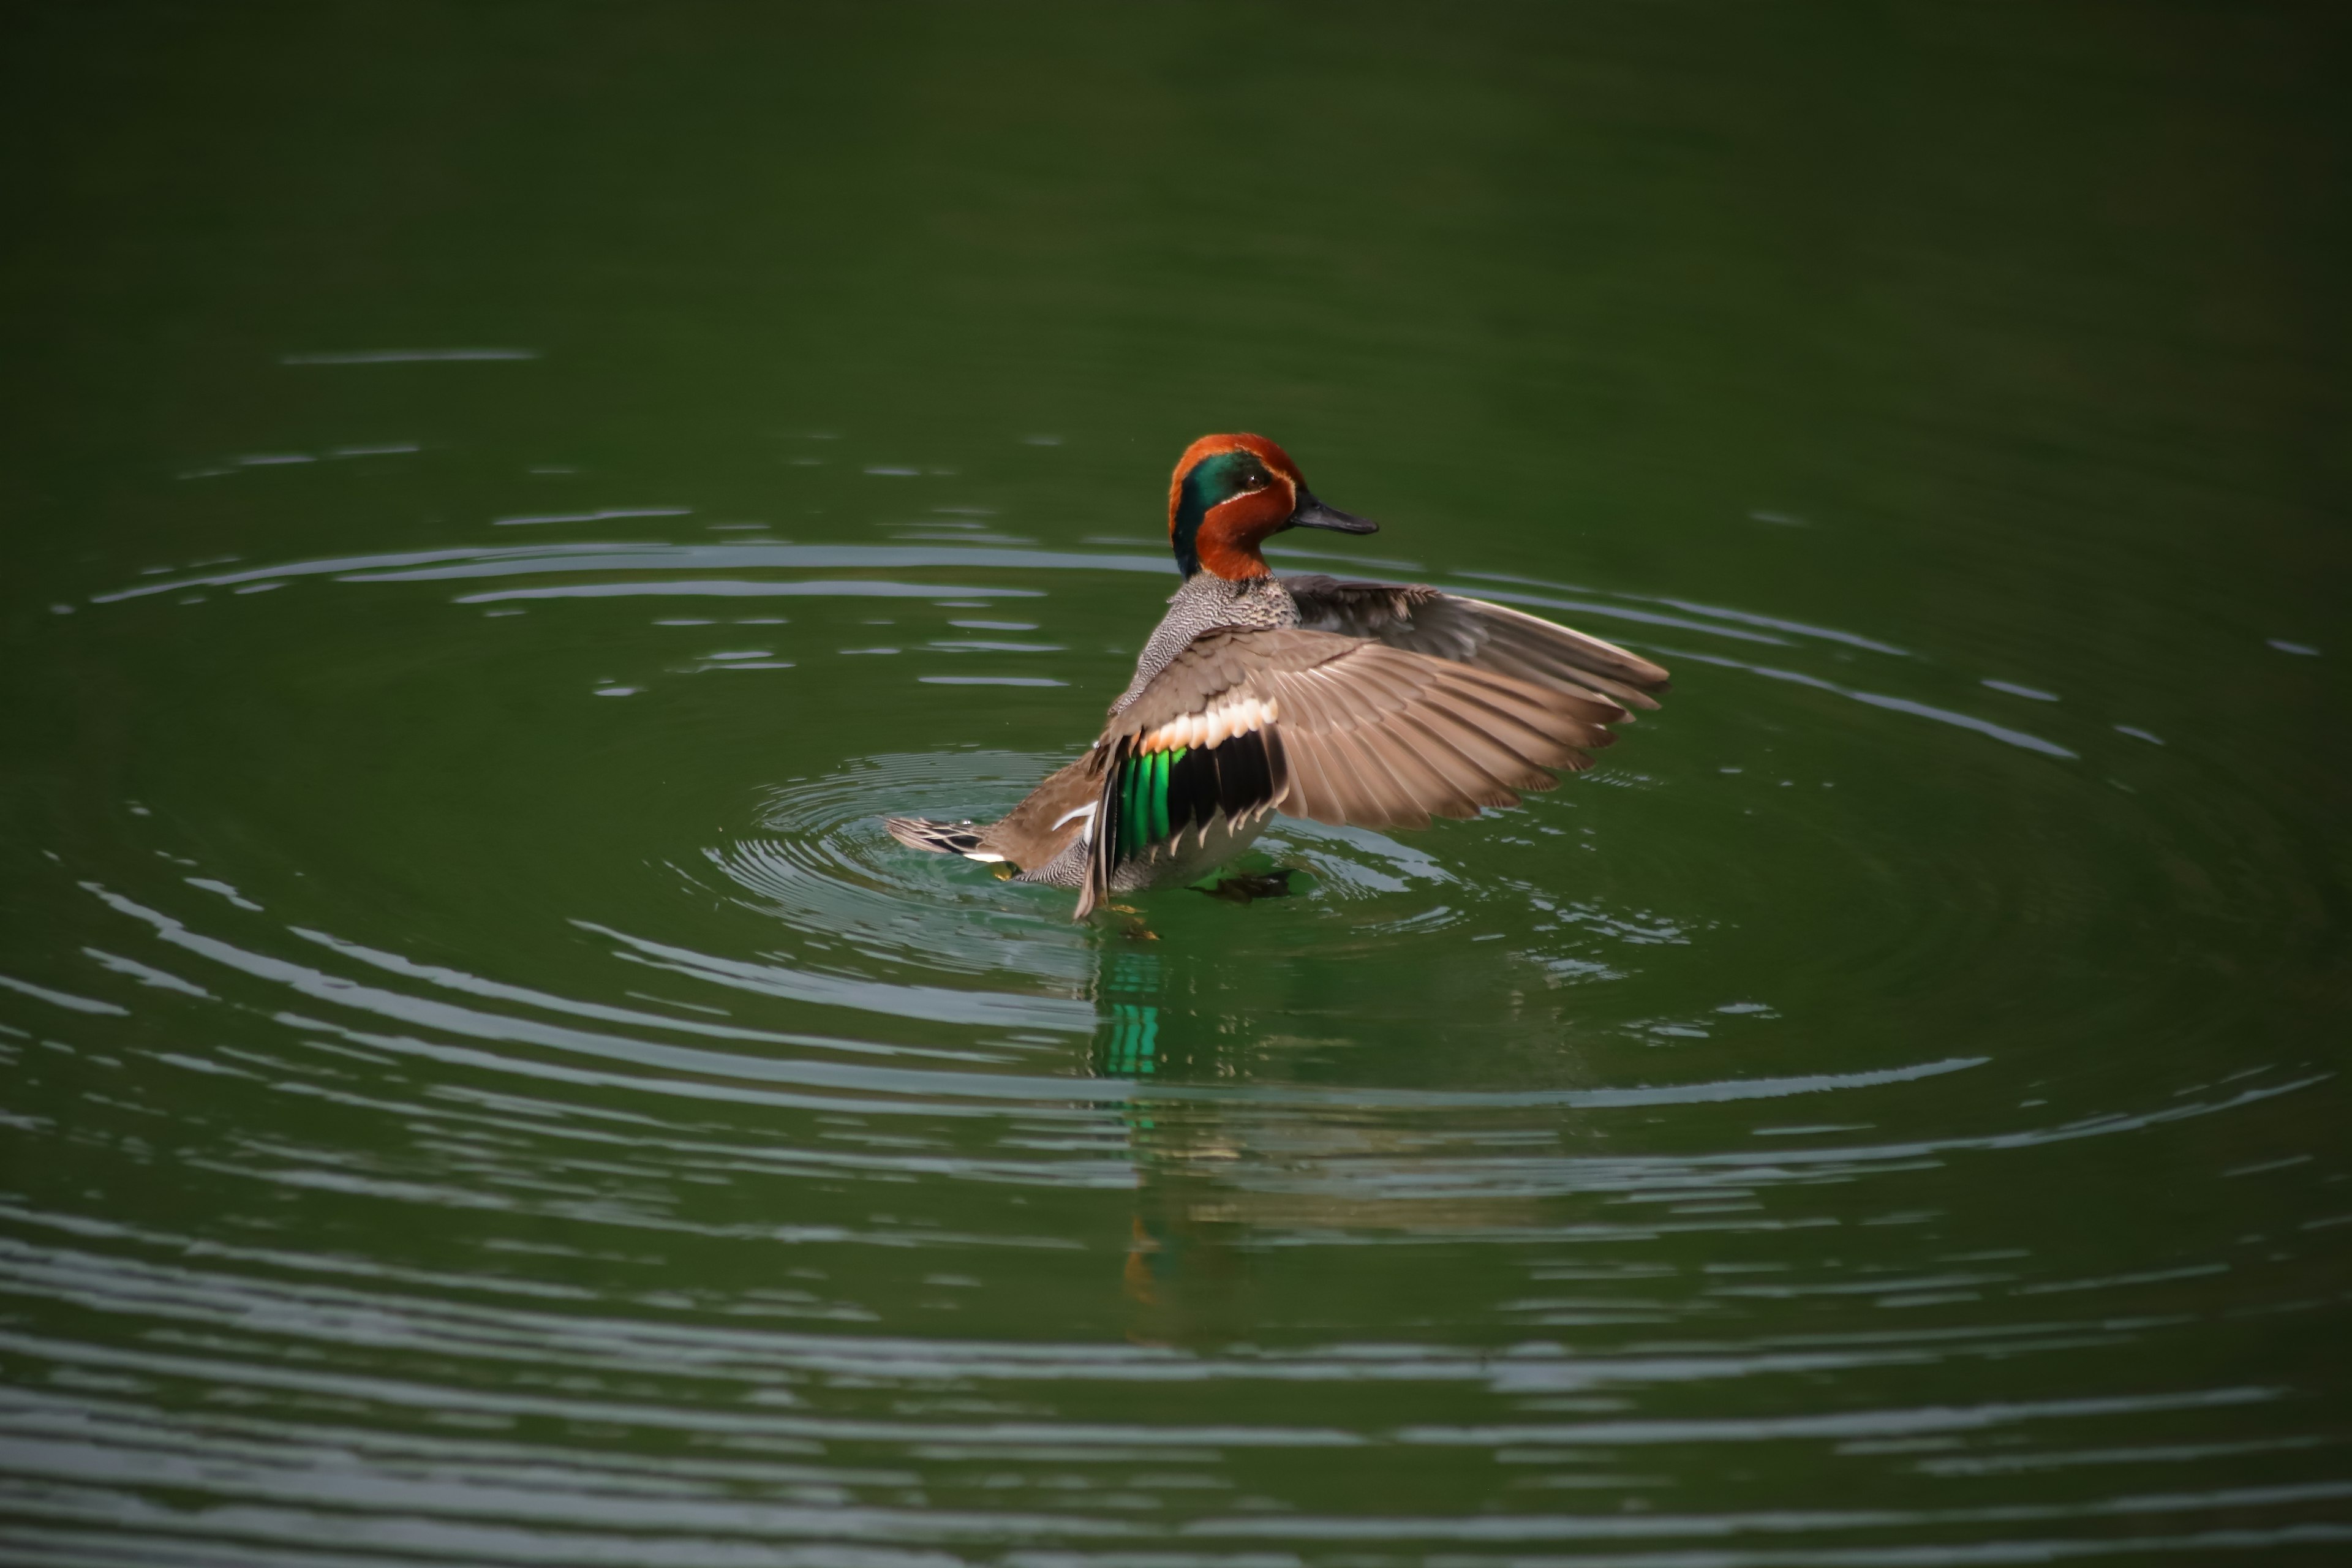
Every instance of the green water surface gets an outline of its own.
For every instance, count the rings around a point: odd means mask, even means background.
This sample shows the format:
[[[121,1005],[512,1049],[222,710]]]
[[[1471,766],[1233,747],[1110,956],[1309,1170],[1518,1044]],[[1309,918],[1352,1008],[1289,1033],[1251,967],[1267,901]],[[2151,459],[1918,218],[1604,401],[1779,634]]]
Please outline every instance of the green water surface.
[[[2352,1556],[2352,900],[2348,30],[2322,6],[96,6],[15,9],[0,44],[0,1552],[11,1564],[866,1568],[2310,1562]],[[1194,435],[1269,434],[1379,536],[1286,535],[1280,566],[1428,581],[1567,620],[1672,667],[1675,690],[1590,773],[1517,810],[1402,836],[1278,822],[1254,863],[1301,871],[1293,897],[1237,903],[1175,890],[1075,926],[1069,899],[889,841],[882,815],[996,813],[1087,741],[1176,581],[1163,540],[1167,468]]]

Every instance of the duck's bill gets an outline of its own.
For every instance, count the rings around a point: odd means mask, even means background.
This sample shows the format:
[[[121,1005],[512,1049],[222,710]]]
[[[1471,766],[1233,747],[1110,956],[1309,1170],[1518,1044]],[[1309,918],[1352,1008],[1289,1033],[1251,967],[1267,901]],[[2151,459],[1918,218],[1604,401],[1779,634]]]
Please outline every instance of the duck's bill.
[[[1285,526],[1318,528],[1356,534],[1370,534],[1377,531],[1378,525],[1372,521],[1329,507],[1307,492],[1301,491],[1297,507]]]

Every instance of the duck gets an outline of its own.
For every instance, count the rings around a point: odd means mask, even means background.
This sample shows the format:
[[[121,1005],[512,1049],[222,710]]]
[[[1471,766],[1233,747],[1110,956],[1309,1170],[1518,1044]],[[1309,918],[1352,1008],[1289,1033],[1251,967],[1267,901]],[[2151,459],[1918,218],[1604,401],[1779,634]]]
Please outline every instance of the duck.
[[[1116,894],[1196,883],[1247,848],[1276,813],[1326,824],[1386,830],[1428,828],[1433,817],[1469,818],[1556,786],[1559,773],[1585,770],[1635,710],[1656,710],[1668,670],[1622,647],[1523,611],[1421,584],[1273,574],[1261,550],[1272,536],[1299,527],[1369,536],[1379,525],[1321,502],[1283,447],[1255,433],[1204,435],[1183,449],[1169,483],[1167,532],[1181,581],[1094,742],[999,820],[985,825],[897,816],[883,825],[900,845],[994,866],[1015,880],[1076,892],[1073,919],[1084,921]]]

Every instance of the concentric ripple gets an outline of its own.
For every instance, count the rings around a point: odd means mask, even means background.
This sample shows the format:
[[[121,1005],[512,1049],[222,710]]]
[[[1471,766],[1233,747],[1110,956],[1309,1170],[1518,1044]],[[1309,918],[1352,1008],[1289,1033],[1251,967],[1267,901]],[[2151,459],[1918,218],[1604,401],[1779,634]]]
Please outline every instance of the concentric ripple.
[[[0,1214],[0,1531],[24,1563],[664,1564],[1932,1563],[2352,1549],[2338,1335],[2352,1223],[2336,1069],[2305,1037],[2297,964],[2328,895],[2243,779],[2115,728],[2119,717],[1987,691],[1962,648],[1673,596],[1439,570],[1434,580],[1583,623],[1675,665],[1677,693],[1589,773],[1514,811],[1408,837],[1282,822],[1256,854],[1299,873],[1287,898],[1157,894],[1082,926],[1064,895],[896,845],[881,816],[991,816],[1074,752],[1125,668],[1105,641],[1150,614],[1143,558],[991,544],[509,543],[210,566],[99,590],[47,628],[49,658],[105,661],[130,692],[268,692],[268,711],[143,712],[136,789],[59,800],[10,868],[45,922],[0,976],[11,1173]],[[207,769],[212,744],[334,734],[356,712],[383,743],[309,749],[302,776]],[[306,826],[312,797],[347,802],[364,833]],[[208,640],[157,639],[194,614],[235,618]]]

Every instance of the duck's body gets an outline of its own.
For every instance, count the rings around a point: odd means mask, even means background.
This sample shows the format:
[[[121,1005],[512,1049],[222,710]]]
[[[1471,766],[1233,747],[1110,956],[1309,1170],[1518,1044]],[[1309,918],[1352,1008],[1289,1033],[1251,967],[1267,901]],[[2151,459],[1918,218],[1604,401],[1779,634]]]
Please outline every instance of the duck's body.
[[[1370,533],[1375,525],[1321,505],[1282,449],[1256,436],[1222,436],[1196,441],[1181,460],[1171,489],[1171,536],[1183,581],[1095,743],[993,825],[889,818],[887,829],[906,845],[1018,868],[1019,879],[1078,890],[1081,919],[1108,893],[1191,882],[1243,850],[1275,810],[1328,823],[1379,827],[1426,826],[1432,815],[1465,817],[1555,785],[1554,772],[1583,769],[1630,707],[1654,708],[1667,672],[1623,649],[1516,610],[1419,585],[1272,575],[1258,550],[1265,536],[1295,525]]]

